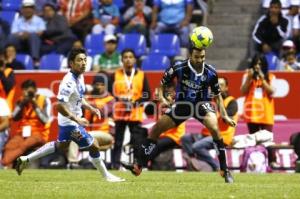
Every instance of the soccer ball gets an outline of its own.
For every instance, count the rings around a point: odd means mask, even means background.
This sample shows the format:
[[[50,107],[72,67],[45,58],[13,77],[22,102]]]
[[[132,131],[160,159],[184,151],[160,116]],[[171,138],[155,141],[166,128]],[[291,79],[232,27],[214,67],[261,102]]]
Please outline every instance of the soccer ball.
[[[206,48],[210,46],[212,44],[213,40],[213,35],[210,29],[206,27],[202,26],[201,26],[193,29],[192,34],[190,36],[191,45],[196,48],[200,49],[202,48]]]

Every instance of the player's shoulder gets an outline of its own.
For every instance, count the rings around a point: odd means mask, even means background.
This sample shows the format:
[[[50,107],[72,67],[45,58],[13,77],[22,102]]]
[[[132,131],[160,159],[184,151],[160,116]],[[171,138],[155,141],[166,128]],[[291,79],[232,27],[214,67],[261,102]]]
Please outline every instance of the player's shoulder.
[[[176,60],[173,65],[174,70],[176,71],[184,68],[188,66],[188,60]]]
[[[75,85],[76,85],[76,83],[75,78],[74,78],[72,73],[70,72],[69,72],[66,74],[65,75],[62,80],[61,85],[65,86],[72,87]]]
[[[209,71],[210,73],[217,74],[217,70],[216,69],[214,66],[210,64],[204,63],[204,65],[205,69]]]

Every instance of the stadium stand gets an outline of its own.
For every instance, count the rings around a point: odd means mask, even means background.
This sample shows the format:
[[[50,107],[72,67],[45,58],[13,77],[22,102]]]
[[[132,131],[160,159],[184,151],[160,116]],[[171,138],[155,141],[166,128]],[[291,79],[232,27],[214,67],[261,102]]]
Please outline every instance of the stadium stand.
[[[142,65],[141,63],[142,70],[147,71],[152,71],[150,70],[156,71],[160,71],[165,69],[170,65],[170,61],[168,57],[164,55],[152,53],[147,56],[147,57],[142,60]]]
[[[133,49],[137,57],[139,57],[145,55],[146,55],[147,51],[146,42],[144,35],[135,33],[131,33],[133,34],[124,34],[119,37],[118,49],[121,53],[122,49],[129,48]]]
[[[4,10],[0,11],[0,18],[7,22],[10,26],[11,26],[13,22],[19,15],[17,11],[9,11]]]
[[[88,54],[92,56],[103,53],[104,51],[104,44],[103,40],[104,38],[104,34],[89,34],[85,39],[85,47],[87,50]]]
[[[23,63],[27,71],[28,70],[32,70],[34,69],[33,65],[33,61],[30,55],[26,54],[17,54],[16,59],[17,60]]]
[[[22,3],[22,0],[3,0],[2,3],[2,8],[3,10],[12,11],[19,11],[21,7]]]
[[[41,59],[40,65],[40,69],[43,70],[59,70],[63,59],[64,57],[63,55],[57,54],[45,54],[47,55],[43,55]]]
[[[156,53],[168,56],[169,57],[174,57],[180,54],[180,42],[179,37],[175,34],[157,34],[151,38],[151,42],[150,53]]]

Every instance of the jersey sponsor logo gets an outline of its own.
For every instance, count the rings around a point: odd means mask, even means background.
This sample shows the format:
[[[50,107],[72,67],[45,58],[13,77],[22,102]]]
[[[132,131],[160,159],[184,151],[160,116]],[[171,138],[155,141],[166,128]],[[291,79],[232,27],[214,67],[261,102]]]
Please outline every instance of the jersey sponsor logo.
[[[68,88],[71,88],[72,82],[67,82],[66,85]]]
[[[71,92],[72,91],[65,89],[63,89],[60,91],[60,95],[67,96],[69,96]]]
[[[188,87],[194,89],[201,89],[202,87],[203,86],[199,85],[192,81],[185,79],[186,80],[182,80],[182,84],[183,84]]]
[[[151,144],[147,147],[143,145],[142,144],[142,148],[144,148],[144,154],[146,155],[150,155],[156,146],[156,144],[150,143]]]

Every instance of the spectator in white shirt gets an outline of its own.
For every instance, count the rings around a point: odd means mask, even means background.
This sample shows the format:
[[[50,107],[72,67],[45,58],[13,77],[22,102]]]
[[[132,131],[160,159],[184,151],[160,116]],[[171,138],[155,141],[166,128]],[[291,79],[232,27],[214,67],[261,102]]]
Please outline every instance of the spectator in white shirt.
[[[29,50],[29,53],[32,57],[34,61],[34,64],[37,68],[39,64],[40,54],[41,40],[40,36],[42,35],[46,28],[45,22],[39,16],[35,15],[35,4],[34,0],[23,0],[22,5],[21,12],[21,16],[13,21],[11,30],[11,34],[8,40],[9,43],[17,47],[18,51],[20,50],[24,51]]]

